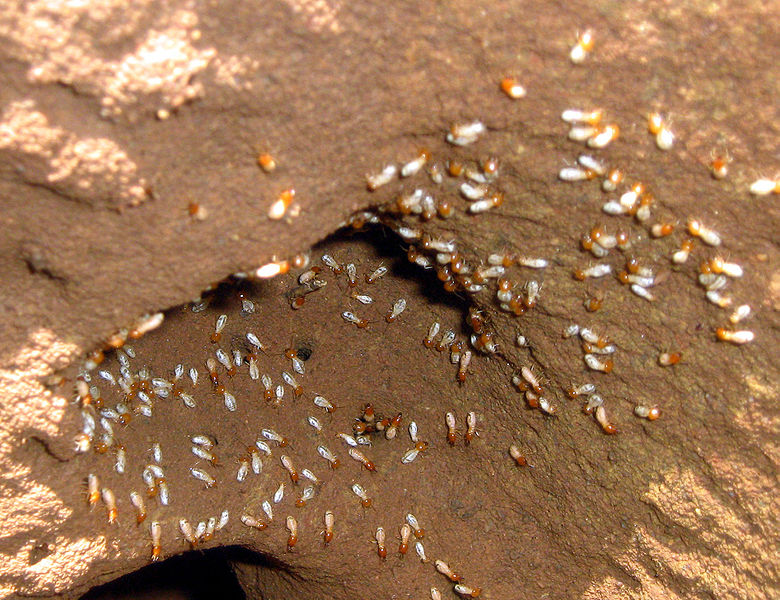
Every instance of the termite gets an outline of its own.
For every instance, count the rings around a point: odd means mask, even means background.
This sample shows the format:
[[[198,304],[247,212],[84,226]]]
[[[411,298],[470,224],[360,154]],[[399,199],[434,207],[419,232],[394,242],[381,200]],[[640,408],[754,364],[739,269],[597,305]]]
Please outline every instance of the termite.
[[[152,541],[151,560],[153,562],[160,560],[161,548],[161,525],[157,520],[150,523],[150,532]]]
[[[359,462],[369,471],[376,472],[376,468],[373,462],[366,457],[361,451],[354,447],[350,448],[348,452],[350,457]]]
[[[291,458],[286,455],[282,455],[280,458],[281,463],[288,472],[293,483],[297,484],[299,479],[299,475],[295,467]]]
[[[509,446],[509,454],[511,458],[515,461],[518,466],[527,466],[528,464],[527,460],[520,450],[518,446],[514,444]]]
[[[475,436],[479,436],[476,431],[477,417],[475,412],[472,411],[467,414],[466,423],[467,421],[467,430],[464,436],[465,445],[469,445]]]
[[[323,541],[326,546],[332,541],[333,537],[333,533],[335,520],[335,514],[329,510],[325,512],[324,517],[325,528],[323,532]]]
[[[447,563],[442,560],[438,559],[435,562],[435,567],[437,571],[447,577],[451,581],[455,583],[462,581],[463,577],[451,569]]]
[[[375,539],[377,546],[377,553],[381,560],[385,560],[387,555],[387,551],[385,543],[386,539],[384,528],[380,526],[381,527],[377,527],[375,534]]]
[[[412,528],[408,523],[404,523],[400,529],[400,542],[398,552],[400,554],[403,556],[408,552],[408,548],[409,542],[412,532]]]
[[[360,498],[362,506],[366,509],[372,505],[372,500],[367,494],[364,488],[360,484],[354,483],[351,488],[354,494]]]

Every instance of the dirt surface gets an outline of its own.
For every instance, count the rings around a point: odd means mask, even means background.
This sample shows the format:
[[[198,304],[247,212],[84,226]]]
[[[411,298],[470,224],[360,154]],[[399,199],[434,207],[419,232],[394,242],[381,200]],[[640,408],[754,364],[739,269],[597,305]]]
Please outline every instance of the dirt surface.
[[[2,392],[0,590],[5,597],[60,594],[71,598],[150,562],[150,521],[161,523],[163,559],[187,551],[177,520],[196,522],[229,510],[229,524],[198,547],[232,546],[235,570],[248,597],[348,598],[365,589],[380,597],[427,598],[433,585],[452,598],[451,585],[430,563],[445,560],[488,598],[768,598],[778,595],[777,411],[778,214],[776,196],[751,196],[747,186],[760,176],[776,177],[778,138],[776,40],[770,25],[780,16],[762,3],[529,4],[496,2],[486,5],[308,2],[292,0],[261,5],[152,2],[52,6],[43,2],[11,4],[0,13],[0,159],[2,300],[0,378]],[[72,441],[83,425],[72,388],[85,354],[142,314],[166,310],[165,324],[132,344],[131,370],[171,380],[176,363],[200,370],[192,409],[175,400],[155,399],[153,415],[112,427],[128,458],[125,475],[115,472],[116,452],[75,454]],[[520,287],[529,279],[544,283],[536,306],[519,318],[499,309],[494,279],[479,293],[445,293],[434,271],[408,264],[402,224],[456,245],[472,269],[499,251],[545,258],[551,264],[540,272],[514,264],[505,275]],[[503,204],[479,216],[469,215],[454,178],[435,185],[426,173],[368,192],[363,174],[413,159],[423,145],[436,161],[499,158]],[[607,149],[587,151],[627,174],[617,193],[603,194],[599,180],[564,184],[556,174],[584,150],[568,138],[561,110],[599,106],[622,133]],[[221,380],[238,402],[233,413],[213,390],[204,361],[219,347],[249,353],[245,332],[254,331],[267,347],[257,364],[278,385],[291,366],[284,349],[310,349],[297,400],[288,384],[279,407],[267,402],[245,365]],[[613,277],[576,281],[571,272],[598,261],[580,247],[580,236],[599,223],[634,236],[629,252],[611,251],[605,259],[617,273],[632,255],[661,279],[648,303]],[[718,254],[743,266],[745,274],[720,292],[752,307],[752,317],[737,327],[754,331],[756,340],[742,347],[715,341],[731,312],[708,303],[697,277],[700,262]],[[291,310],[300,269],[272,280],[221,287],[202,313],[185,304],[228,275],[305,252],[328,284]],[[382,216],[385,226],[328,237],[355,211],[383,204],[420,185],[456,207],[450,219]],[[476,352],[462,385],[448,356],[421,344],[433,320],[469,339],[468,307],[479,307],[499,347],[496,354]],[[377,464],[376,474],[361,468],[334,433],[348,432],[367,401],[382,415],[404,415],[396,440],[378,436],[364,453]],[[171,506],[147,498],[148,517],[138,527],[128,493],[145,492],[140,475],[154,442],[160,442]],[[586,369],[579,342],[560,334],[573,321],[607,336],[619,347],[609,376]],[[600,205],[642,181],[655,195],[650,221],[605,215]],[[263,473],[235,481],[240,459],[265,426],[286,435],[290,446],[263,458]],[[533,366],[558,413],[553,418],[531,408],[510,381],[522,366]],[[619,433],[609,437],[564,390],[593,381]],[[697,241],[687,264],[671,265],[691,216],[719,233],[724,243],[716,250]],[[421,521],[428,563],[397,553],[399,527],[409,511]],[[84,488],[90,472],[116,494],[120,522],[109,526],[104,504],[88,508]],[[279,460],[283,452],[321,479],[305,507],[293,505],[307,483],[293,484]],[[646,113],[661,110],[677,137],[671,151],[661,152],[647,132]],[[451,123],[483,120],[488,132],[463,149],[443,141]],[[323,252],[355,265],[369,307],[355,299],[347,279],[322,265]],[[284,480],[287,488],[266,531],[242,526],[241,514],[263,518],[262,505]],[[217,438],[218,467],[193,457],[187,436],[201,432]],[[580,66],[567,60],[577,32],[591,27],[596,45]],[[408,465],[399,460],[412,443],[406,428],[413,419],[430,447]],[[267,211],[282,189],[297,191],[285,219],[270,221]],[[512,101],[497,88],[504,75],[518,76],[528,96]],[[715,181],[707,170],[713,154],[730,155],[728,177]],[[92,370],[108,408],[126,399]],[[325,548],[320,534],[326,509],[335,514],[334,540]],[[635,405],[660,406],[661,419],[651,422],[633,416]],[[201,467],[218,478],[211,490],[191,478],[190,467]],[[672,236],[653,239],[648,227],[664,221],[678,223]],[[476,411],[478,438],[463,444],[466,413]],[[458,442],[446,443],[445,412],[457,414]],[[382,562],[373,539],[378,525],[386,530],[388,557]],[[255,162],[259,151],[271,152],[279,167],[267,174]],[[331,471],[315,449],[322,443],[343,462]],[[208,341],[219,314],[229,317],[219,345]],[[298,521],[299,540],[288,553],[287,515]],[[362,483],[374,502],[365,510],[349,486]],[[683,353],[679,365],[660,367],[657,356],[664,351]],[[507,453],[515,442],[533,466],[517,467]],[[408,306],[393,324],[383,318],[398,297]],[[364,330],[342,320],[345,309],[371,321]],[[391,272],[372,285],[363,279],[382,262]],[[317,393],[339,408],[329,415],[312,403]],[[582,301],[603,295],[603,308],[588,314]],[[254,302],[255,312],[242,315],[238,289]],[[113,352],[99,368],[120,375]],[[206,210],[202,220],[187,213],[192,202]],[[517,347],[518,330],[531,346]],[[321,434],[306,421],[318,417]]]

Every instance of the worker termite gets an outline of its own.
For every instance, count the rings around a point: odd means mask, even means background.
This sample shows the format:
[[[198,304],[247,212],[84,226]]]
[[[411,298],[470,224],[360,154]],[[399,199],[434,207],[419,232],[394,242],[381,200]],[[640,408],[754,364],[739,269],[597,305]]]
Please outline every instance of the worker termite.
[[[733,278],[738,278],[742,277],[744,273],[743,269],[739,264],[725,261],[724,259],[718,256],[713,258],[708,261],[707,266],[712,272],[720,274],[721,273]]]
[[[303,388],[297,382],[293,376],[287,371],[282,371],[282,378],[293,390],[295,397],[300,397],[303,393]]]
[[[286,455],[281,455],[280,460],[283,466],[288,472],[290,476],[291,481],[297,484],[299,479],[299,475],[297,471],[291,458]]]
[[[658,358],[658,362],[660,366],[671,366],[679,363],[682,355],[678,352],[671,352],[673,353],[666,352],[662,352]]]
[[[314,486],[306,486],[302,491],[301,495],[296,499],[295,503],[296,507],[302,507],[306,505],[307,501],[314,497],[315,493],[315,489]]]
[[[117,518],[118,514],[115,496],[112,490],[104,487],[101,491],[101,495],[103,502],[106,506],[107,511],[108,523],[113,524],[117,523]]]
[[[658,238],[667,236],[671,234],[674,230],[674,224],[670,223],[657,223],[652,225],[651,230],[651,234],[654,238]]]
[[[89,507],[92,508],[97,503],[100,498],[100,492],[99,481],[97,476],[93,474],[89,474],[87,478],[87,499]]]
[[[285,483],[280,483],[273,496],[273,503],[277,504],[281,503],[284,497],[285,487]]]
[[[694,241],[691,239],[687,239],[683,241],[680,249],[676,251],[672,254],[671,261],[675,264],[682,264],[686,262],[694,245]]]
[[[747,330],[728,330],[724,328],[716,328],[716,336],[718,340],[733,343],[731,344],[740,345],[754,341],[755,336],[754,332]]]
[[[227,320],[227,314],[222,314],[218,316],[216,321],[214,334],[213,332],[210,337],[212,343],[216,343],[220,341],[222,336],[222,332],[226,324]]]
[[[390,165],[385,166],[381,172],[376,174],[367,174],[366,177],[367,186],[370,191],[373,191],[382,186],[387,184],[394,178],[397,173],[397,169],[395,165],[390,164]]]
[[[250,515],[245,514],[240,517],[240,522],[244,525],[248,527],[260,530],[264,530],[268,527],[267,523],[255,517]]]
[[[360,484],[354,483],[351,488],[354,494],[360,498],[362,506],[366,509],[372,505],[372,500],[367,494],[364,488]]]
[[[422,563],[426,563],[430,560],[427,558],[423,544],[418,540],[415,544],[415,551],[419,558]]]
[[[395,321],[401,313],[405,310],[406,306],[406,300],[402,298],[396,301],[393,305],[390,310],[385,317],[386,322],[390,323]]]
[[[463,580],[463,577],[451,569],[447,563],[442,560],[438,559],[435,562],[435,567],[438,572],[442,574],[446,577],[452,582],[457,583]]]
[[[356,448],[351,447],[348,452],[350,457],[359,462],[369,471],[376,472],[376,468],[373,462],[366,457],[361,451]]]
[[[454,412],[447,412],[445,416],[445,420],[447,428],[447,440],[450,445],[454,445],[456,441],[457,432],[456,431],[456,420]]]
[[[648,407],[641,405],[637,405],[634,409],[635,415],[641,418],[644,418],[648,420],[653,421],[660,417],[660,410],[656,407]]]
[[[510,457],[514,460],[517,466],[528,466],[527,460],[517,445],[511,444],[509,448],[509,453]]]
[[[435,587],[431,587],[430,590],[431,599],[434,600],[442,600],[442,596],[440,591]]]
[[[236,480],[239,482],[243,482],[248,474],[249,470],[249,460],[246,456],[239,460],[239,467],[237,471]]]
[[[332,541],[333,537],[333,533],[335,520],[335,514],[329,510],[325,512],[324,517],[325,528],[323,532],[323,540],[326,547]]]
[[[480,435],[476,431],[477,417],[475,411],[470,411],[467,415],[466,421],[467,423],[467,430],[464,436],[464,441],[466,445],[470,444],[474,437]]]
[[[596,109],[589,110],[573,109],[567,109],[562,112],[561,115],[562,120],[570,124],[583,123],[593,126],[599,125],[604,113],[603,109],[598,108]]]
[[[721,238],[715,231],[707,227],[697,220],[690,217],[687,224],[687,227],[690,234],[699,238],[705,243],[712,246],[719,246],[721,243]]]
[[[459,366],[458,371],[457,378],[460,383],[464,383],[466,379],[467,370],[472,358],[472,353],[469,349],[459,355]]]
[[[400,461],[404,464],[408,464],[414,461],[420,452],[424,452],[428,447],[428,443],[424,441],[417,441],[414,447],[406,451],[402,457]]]
[[[586,140],[588,147],[598,149],[603,149],[613,141],[619,137],[620,130],[616,124],[608,124],[598,128],[594,134]]]
[[[329,401],[325,398],[319,395],[315,395],[313,402],[317,407],[323,408],[326,412],[331,413],[335,411],[336,407]]]
[[[268,500],[264,500],[261,506],[268,519],[269,522],[273,521],[273,509],[272,504]]]
[[[360,318],[355,315],[349,311],[343,311],[341,317],[346,321],[354,324],[359,328],[366,328],[368,325],[368,321],[364,318]]]
[[[481,588],[477,587],[473,588],[460,583],[457,583],[454,587],[455,593],[468,598],[478,598],[481,594]]]
[[[385,543],[386,539],[384,528],[380,526],[381,527],[377,527],[375,534],[375,541],[377,545],[377,553],[381,560],[385,560],[387,555],[387,551]]]
[[[321,445],[317,447],[318,453],[325,459],[329,462],[330,466],[334,469],[340,466],[340,461],[326,446]]]
[[[284,447],[288,445],[288,439],[282,436],[273,430],[265,428],[261,430],[261,435],[266,439],[277,443],[279,447]]]
[[[526,382],[530,384],[534,391],[538,394],[542,393],[542,386],[539,380],[534,372],[529,367],[523,366],[521,369],[521,375]]]
[[[295,197],[295,190],[292,188],[288,188],[280,193],[276,201],[273,202],[268,212],[268,217],[273,220],[277,220],[282,219],[293,201]]]
[[[710,173],[713,178],[718,180],[723,179],[728,175],[728,166],[732,159],[728,153],[720,153],[713,151],[711,155],[711,160],[709,164]]]
[[[631,284],[630,289],[634,294],[646,300],[650,301],[654,301],[655,297],[648,289],[638,284]]]
[[[276,161],[272,155],[266,152],[261,152],[258,156],[257,161],[258,165],[267,173],[269,173],[275,170],[277,165]]]
[[[425,148],[419,150],[417,157],[411,161],[403,165],[400,172],[401,177],[408,177],[417,174],[420,170],[430,159],[430,152]]]
[[[584,360],[589,369],[606,373],[611,373],[614,365],[612,359],[603,360],[598,356],[594,354],[584,354]]]
[[[611,435],[617,433],[617,429],[608,419],[604,406],[600,404],[595,410],[595,417],[597,421],[601,426],[604,433]]]
[[[573,273],[574,278],[583,282],[586,278],[599,278],[607,275],[612,272],[612,266],[607,263],[598,263],[598,264],[582,269],[575,269]]]
[[[407,513],[406,517],[406,521],[412,529],[415,537],[419,539],[423,538],[425,534],[425,530],[419,526],[419,523],[415,516],[411,513]]]
[[[675,137],[669,128],[662,116],[659,113],[655,112],[649,114],[647,120],[648,131],[655,136],[656,145],[660,149],[665,151],[670,149],[674,142]]]
[[[161,525],[157,520],[150,523],[150,533],[152,541],[152,549],[150,558],[153,563],[160,559],[161,549]]]
[[[267,279],[275,277],[278,275],[288,273],[290,266],[287,260],[278,261],[280,260],[275,260],[271,262],[261,266],[253,272],[255,277],[262,279]]]
[[[486,129],[483,123],[479,121],[474,121],[469,123],[453,124],[446,136],[446,141],[454,145],[463,146],[474,143],[478,138]]]
[[[400,426],[402,418],[402,414],[398,413],[391,419],[389,419],[389,424],[384,428],[385,438],[390,440],[395,438],[397,432],[397,428]]]
[[[190,472],[193,477],[203,482],[207,489],[216,486],[216,480],[210,475],[206,472],[201,469],[197,468],[190,468]]]
[[[757,196],[764,196],[772,193],[776,194],[780,193],[780,180],[775,180],[767,178],[761,178],[751,183],[749,189],[750,193]]]
[[[501,89],[509,98],[518,99],[526,96],[526,89],[513,77],[504,77],[499,84]]]
[[[400,542],[398,552],[400,554],[403,556],[408,552],[408,548],[409,542],[412,532],[412,528],[408,523],[404,523],[400,529]]]
[[[375,283],[375,282],[386,274],[388,270],[386,266],[381,265],[370,274],[366,274],[365,279],[366,283],[371,284]]]
[[[578,35],[577,41],[570,51],[569,55],[570,61],[574,64],[581,64],[585,59],[587,55],[592,49],[594,45],[594,39],[592,29],[586,29],[585,31]]]
[[[744,304],[737,307],[729,318],[729,320],[732,324],[736,324],[748,317],[751,313],[751,309],[749,305]]]
[[[438,352],[442,352],[446,349],[448,349],[455,339],[456,336],[453,330],[449,330],[444,333],[435,347]]]

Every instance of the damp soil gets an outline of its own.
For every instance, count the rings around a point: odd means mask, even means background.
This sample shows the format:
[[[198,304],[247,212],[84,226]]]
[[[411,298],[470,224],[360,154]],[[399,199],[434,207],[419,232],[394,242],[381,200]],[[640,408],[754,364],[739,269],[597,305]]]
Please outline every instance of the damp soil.
[[[175,107],[163,97],[142,94],[109,118],[101,117],[101,70],[70,71],[44,84],[29,75],[40,64],[67,64],[59,47],[32,52],[9,33],[0,76],[0,110],[29,99],[48,122],[80,140],[109,139],[125,151],[146,183],[141,204],[48,180],[52,147],[28,128],[0,130],[2,317],[0,324],[3,412],[4,523],[0,588],[4,596],[78,595],[134,571],[151,582],[149,521],[163,523],[162,558],[176,560],[221,548],[219,559],[193,569],[223,572],[226,561],[247,598],[429,597],[431,585],[453,598],[451,584],[413,553],[397,555],[398,531],[408,511],[427,529],[423,543],[429,559],[444,559],[487,597],[768,598],[778,594],[777,201],[747,195],[748,182],[777,169],[777,69],[772,60],[771,6],[692,3],[622,7],[609,3],[440,5],[267,3],[264,7],[141,6],[136,14],[53,16],[74,46],[89,38],[103,70],[156,30],[181,26],[177,8],[196,16],[185,28],[194,48],[214,47],[227,64],[250,64],[230,86],[215,65],[192,76],[206,91]],[[722,253],[745,267],[745,277],[729,285],[736,302],[751,304],[756,341],[741,348],[716,342],[713,333],[729,314],[706,302],[696,279],[697,263],[715,253],[699,244],[687,266],[671,269],[667,259],[685,237],[680,229],[664,240],[638,239],[633,252],[669,273],[650,304],[613,280],[577,282],[571,271],[594,260],[578,247],[581,234],[606,219],[597,180],[573,186],[556,180],[556,172],[583,149],[567,139],[561,109],[601,105],[621,127],[621,137],[598,156],[649,186],[655,195],[654,218],[681,223],[694,215],[723,235]],[[138,416],[115,433],[127,449],[128,474],[114,472],[114,453],[74,455],[71,440],[82,424],[71,388],[83,355],[143,313],[159,310],[167,315],[162,327],[131,343],[140,365],[165,378],[178,363],[199,368],[195,410],[174,401],[157,403],[151,420]],[[476,219],[459,210],[450,220],[405,218],[359,232],[339,227],[354,211],[384,203],[406,186],[400,181],[369,194],[363,175],[414,156],[422,145],[438,160],[500,158],[504,205]],[[512,278],[543,282],[539,304],[518,319],[498,310],[493,294],[446,294],[434,274],[407,262],[407,244],[394,231],[401,223],[456,242],[473,265],[493,252],[509,251],[551,260],[543,274],[513,266]],[[285,348],[311,349],[299,399],[287,388],[280,406],[268,404],[245,366],[226,381],[239,406],[231,413],[211,388],[203,361],[216,347],[208,340],[218,314],[229,314],[223,344],[247,351],[244,334],[252,329],[269,348],[258,363],[277,385],[290,364]],[[193,313],[190,301],[231,274],[307,251],[328,283],[295,312],[288,303],[298,271],[264,282],[220,285],[203,312]],[[483,311],[500,349],[495,355],[477,354],[462,385],[447,355],[424,347],[422,340],[434,319],[467,339],[466,315],[471,304]],[[295,464],[312,469],[323,481],[305,508],[293,506],[303,484],[291,483],[275,447],[261,474],[236,482],[237,462],[264,426],[286,434]],[[368,401],[382,414],[403,413],[403,425],[394,441],[378,437],[365,451],[378,465],[372,474],[350,459],[335,432],[347,432]],[[129,500],[153,442],[161,443],[172,502],[166,509],[151,498],[147,521],[138,527]],[[609,336],[619,348],[611,376],[586,371],[578,343],[560,336],[570,322],[586,323]],[[609,437],[563,392],[572,382],[595,381],[620,432]],[[534,365],[559,409],[554,418],[530,408],[509,380],[521,365]],[[217,486],[207,490],[188,473],[196,463],[186,436],[199,431],[218,439]],[[344,275],[333,275],[319,260],[323,252],[356,265],[360,279],[383,263],[391,272],[376,283],[357,286],[375,299],[369,307],[356,301]],[[229,509],[230,524],[193,552],[178,532],[178,518],[199,521]],[[87,508],[83,482],[93,472],[118,495],[119,524],[108,526],[104,505]],[[661,153],[646,132],[644,115],[655,108],[670,115],[678,140],[671,152]],[[483,119],[489,132],[472,148],[451,148],[442,139],[451,122]],[[259,532],[240,525],[240,514],[258,514],[283,480],[287,486],[271,527]],[[461,436],[470,410],[477,412],[479,436],[470,445],[446,443],[445,412],[455,411]],[[585,64],[575,67],[565,59],[577,31],[592,26],[598,43]],[[277,223],[266,217],[272,199],[293,186],[301,214]],[[406,466],[399,459],[411,443],[405,427],[413,419],[431,447]],[[529,95],[515,102],[501,94],[496,83],[507,73],[519,76]],[[713,150],[731,155],[729,178],[715,182],[706,170]],[[325,548],[320,533],[325,509],[337,515],[334,541]],[[632,415],[636,404],[659,405],[663,417],[651,423]],[[254,162],[259,150],[272,151],[280,166],[267,175]],[[342,466],[332,471],[315,450],[321,442],[340,455]],[[377,525],[388,533],[388,558],[382,562],[373,541]],[[285,516],[299,521],[300,539],[288,553]],[[521,447],[532,467],[517,468],[506,452],[511,442]],[[403,296],[409,305],[395,323],[383,319],[392,302]],[[365,510],[349,488],[360,481],[375,501]],[[656,358],[666,350],[682,351],[681,363],[662,369]],[[342,320],[346,309],[371,321],[363,330]],[[339,409],[329,415],[311,403],[317,392]],[[238,290],[250,295],[257,311],[242,316]],[[588,315],[582,301],[603,294],[603,309]],[[187,214],[193,201],[208,210],[204,221]],[[311,414],[323,423],[320,435],[305,421]],[[516,347],[518,330],[530,340],[530,348]],[[627,218],[621,224],[641,235],[643,228]],[[8,12],[22,31],[21,7]],[[118,372],[115,353],[101,367]],[[623,256],[611,254],[610,263],[621,269]],[[113,404],[117,392],[100,383]],[[162,105],[172,116],[156,118]]]

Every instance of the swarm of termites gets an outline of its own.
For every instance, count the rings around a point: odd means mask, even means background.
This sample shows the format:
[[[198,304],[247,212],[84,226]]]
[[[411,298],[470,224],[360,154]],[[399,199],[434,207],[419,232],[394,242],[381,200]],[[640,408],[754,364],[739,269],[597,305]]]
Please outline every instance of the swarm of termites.
[[[374,454],[380,445],[409,469],[420,466],[420,453],[445,452],[462,438],[463,446],[489,444],[520,467],[531,466],[518,443],[488,437],[493,417],[477,408],[458,418],[454,409],[438,416],[441,445],[427,442],[420,432],[416,415],[403,415],[383,402],[383,414],[376,413],[372,401],[335,427],[336,403],[310,388],[306,365],[311,349],[272,346],[261,328],[249,328],[243,320],[255,314],[255,301],[240,289],[244,282],[286,276],[290,282],[284,299],[292,311],[302,311],[319,296],[342,289],[343,305],[331,324],[361,335],[395,335],[392,328],[404,323],[415,328],[414,347],[443,357],[454,371],[453,386],[469,385],[469,373],[484,367],[496,356],[509,357],[500,339],[516,340],[515,374],[505,383],[508,394],[518,394],[537,418],[590,416],[589,427],[614,435],[627,412],[651,422],[662,416],[662,408],[642,401],[627,407],[597,390],[594,383],[573,384],[566,390],[539,366],[531,354],[533,342],[514,325],[508,333],[499,329],[506,320],[518,321],[545,303],[544,271],[552,264],[548,257],[501,247],[484,253],[454,237],[437,235],[431,222],[449,219],[501,219],[502,211],[511,202],[501,180],[502,160],[473,151],[488,134],[488,127],[478,119],[453,123],[441,138],[460,152],[440,155],[422,147],[395,164],[383,164],[364,177],[368,195],[392,185],[392,199],[350,216],[343,226],[357,230],[374,227],[397,236],[399,252],[425,276],[438,280],[444,293],[460,296],[469,306],[463,325],[444,323],[431,314],[420,320],[421,308],[406,298],[390,297],[377,291],[390,270],[384,263],[365,265],[328,254],[278,259],[233,277],[241,310],[210,315],[208,293],[189,307],[196,317],[214,319],[202,355],[181,357],[181,363],[151,368],[129,343],[161,325],[162,313],[144,316],[119,331],[85,359],[75,387],[83,427],[75,436],[76,450],[106,457],[99,469],[85,474],[88,509],[101,508],[103,525],[125,527],[124,512],[139,526],[155,510],[147,529],[150,561],[182,548],[177,536],[193,548],[219,539],[219,531],[228,526],[259,536],[271,528],[284,528],[289,553],[314,542],[305,520],[279,511],[317,510],[325,529],[315,533],[325,549],[337,542],[335,511],[319,504],[320,492],[337,468],[350,469],[364,478],[348,487],[357,512],[380,504],[369,481],[386,467]],[[604,121],[601,107],[565,108],[560,115],[569,128],[561,134],[588,148],[556,173],[563,185],[597,183],[596,194],[608,194],[571,248],[582,252],[576,265],[567,265],[567,274],[582,285],[603,284],[579,303],[594,319],[593,324],[583,316],[562,331],[576,371],[608,388],[609,375],[624,368],[618,347],[598,325],[598,312],[614,295],[628,295],[640,311],[670,291],[662,285],[674,272],[694,273],[693,254],[699,262],[696,278],[706,301],[731,315],[712,325],[712,339],[740,346],[754,341],[754,332],[736,326],[752,312],[746,303],[734,308],[742,266],[715,253],[723,238],[708,215],[680,215],[681,227],[658,216],[651,182],[638,182],[597,154],[621,134],[618,124]],[[306,405],[305,421],[316,437],[317,462],[305,462],[297,452],[304,440],[291,441],[266,420],[236,454],[205,430],[182,433],[182,445],[190,462],[182,473],[207,498],[216,489],[267,480],[273,484],[259,504],[245,507],[233,523],[228,509],[204,502],[202,514],[177,514],[177,489],[171,489],[167,453],[180,451],[154,442],[145,456],[122,443],[151,422],[165,403],[195,412],[203,402],[218,402],[227,418],[250,400],[239,393],[241,379],[255,386],[262,416],[270,421],[273,410]],[[377,526],[371,541],[382,562],[388,558],[388,533],[400,531],[399,555],[406,554],[412,542],[422,564],[429,561],[418,520],[410,512],[400,528]],[[675,139],[667,119],[654,111],[645,123],[659,150],[671,150]],[[295,188],[281,190],[267,211],[270,220],[288,219],[295,201]],[[445,561],[435,558],[436,569],[455,584],[454,591],[462,597],[479,597],[481,588],[464,584]],[[574,64],[584,63],[593,48],[593,31],[580,34],[568,57]],[[521,99],[528,93],[515,77],[502,79],[499,89],[511,99]],[[655,367],[669,369],[680,362],[680,351],[656,351]],[[760,179],[752,184],[749,192],[759,197],[779,191],[777,181]],[[277,161],[265,152],[258,157],[258,165],[272,178]],[[725,163],[712,164],[714,178],[726,177]],[[580,401],[583,410],[569,410],[562,398]],[[205,208],[190,209],[193,219],[205,218]],[[104,478],[123,482],[115,489],[103,483]],[[406,429],[412,443],[398,444]],[[113,352],[110,368],[105,354]]]

